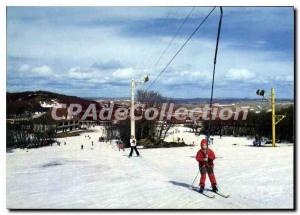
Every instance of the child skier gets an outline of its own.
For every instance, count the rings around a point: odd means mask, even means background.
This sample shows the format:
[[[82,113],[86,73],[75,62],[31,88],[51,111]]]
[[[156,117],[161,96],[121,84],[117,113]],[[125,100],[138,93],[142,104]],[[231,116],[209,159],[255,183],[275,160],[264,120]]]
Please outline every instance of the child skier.
[[[201,144],[201,148],[198,152],[196,156],[196,159],[199,163],[199,170],[201,174],[200,183],[200,192],[203,192],[205,187],[206,174],[208,174],[209,179],[211,183],[213,192],[217,192],[218,191],[215,176],[213,171],[214,165],[213,160],[215,159],[215,155],[213,151],[210,149],[208,149],[208,144],[206,139],[202,139]]]

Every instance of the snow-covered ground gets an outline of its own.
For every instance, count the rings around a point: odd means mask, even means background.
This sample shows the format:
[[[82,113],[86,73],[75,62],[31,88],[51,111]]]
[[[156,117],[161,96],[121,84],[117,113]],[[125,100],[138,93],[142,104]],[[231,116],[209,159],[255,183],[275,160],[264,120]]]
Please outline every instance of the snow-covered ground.
[[[59,108],[63,108],[62,104],[60,104],[57,100],[53,99],[51,99],[51,103],[43,102],[45,101],[40,101],[40,103],[41,107],[48,108],[54,108],[52,107]]]
[[[198,143],[200,143],[201,139],[203,139],[203,136],[197,136],[193,133],[191,128],[189,128],[181,126],[174,126],[168,130],[166,137],[164,140],[164,141],[169,142],[176,142],[178,138],[182,141],[182,138],[186,145],[192,145]]]
[[[101,127],[95,127],[95,132],[83,133],[79,136],[60,139],[61,145],[56,145],[26,151],[18,149],[11,153],[7,153],[7,208],[91,208],[95,209],[110,208],[116,209],[153,208],[165,209],[176,208],[193,208],[197,209],[212,208],[234,208],[238,209],[251,208],[293,208],[293,146],[289,144],[282,144],[275,148],[269,147],[251,147],[252,141],[245,138],[221,137],[214,137],[214,143],[211,147],[215,152],[217,156],[215,163],[215,172],[219,186],[226,193],[232,196],[227,199],[217,196],[214,200],[205,197],[196,192],[189,189],[190,185],[197,173],[197,164],[194,157],[198,149],[199,143],[194,147],[186,147],[155,149],[140,149],[142,158],[136,157],[128,158],[129,149],[118,151],[116,147],[103,142],[98,142],[98,138],[102,135],[103,131]],[[80,145],[84,145],[84,150],[80,149]],[[90,135],[91,139],[87,138],[86,135]]]

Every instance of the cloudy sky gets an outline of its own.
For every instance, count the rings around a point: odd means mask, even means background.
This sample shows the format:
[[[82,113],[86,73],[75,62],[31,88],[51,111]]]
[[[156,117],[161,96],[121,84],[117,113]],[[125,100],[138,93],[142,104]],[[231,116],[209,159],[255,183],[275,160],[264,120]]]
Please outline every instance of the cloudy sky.
[[[30,90],[47,90],[67,94],[88,97],[126,97],[130,95],[130,79],[140,79],[147,73],[150,77],[150,83],[165,66],[191,33],[209,12],[213,8],[207,7],[91,7],[7,7],[7,91],[12,92]],[[293,7],[225,7],[223,17],[215,84],[215,97],[238,98],[255,97],[256,88],[269,89],[274,85],[278,98],[294,98],[294,26]],[[164,96],[185,98],[204,97],[209,97],[212,76],[214,52],[218,26],[219,12],[217,7],[196,34],[175,59],[169,67],[150,89],[160,91]],[[173,41],[159,62],[159,57],[171,41]],[[178,33],[179,28],[190,12],[190,16]],[[148,85],[138,86],[145,89]]]

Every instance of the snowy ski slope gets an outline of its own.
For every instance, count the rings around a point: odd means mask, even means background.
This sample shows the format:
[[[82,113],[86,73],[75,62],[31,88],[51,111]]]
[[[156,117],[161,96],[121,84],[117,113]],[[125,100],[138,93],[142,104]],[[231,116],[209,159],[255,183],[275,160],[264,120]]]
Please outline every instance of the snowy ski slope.
[[[101,127],[95,127],[95,132],[83,133],[79,136],[60,139],[61,146],[55,145],[36,149],[24,150],[18,149],[6,154],[7,160],[7,208],[24,208],[81,209],[85,208],[92,209],[136,209],[140,208],[161,209],[214,209],[293,208],[293,144],[281,144],[278,148],[266,147],[259,148],[250,146],[252,141],[245,138],[223,137],[214,137],[214,145],[210,146],[216,152],[215,172],[219,186],[223,192],[230,194],[230,198],[226,199],[218,196],[214,199],[210,199],[194,191],[190,190],[189,186],[197,173],[197,164],[194,157],[199,147],[198,141],[195,147],[164,148],[156,149],[139,149],[143,158],[133,157],[128,159],[129,149],[118,151],[116,147],[98,140],[103,131]],[[184,134],[186,139],[193,134]],[[80,149],[81,144],[85,145],[84,150]],[[91,139],[84,137],[89,134]],[[200,137],[194,137],[196,141]],[[94,141],[94,147],[90,142]],[[63,144],[64,140],[67,144]]]

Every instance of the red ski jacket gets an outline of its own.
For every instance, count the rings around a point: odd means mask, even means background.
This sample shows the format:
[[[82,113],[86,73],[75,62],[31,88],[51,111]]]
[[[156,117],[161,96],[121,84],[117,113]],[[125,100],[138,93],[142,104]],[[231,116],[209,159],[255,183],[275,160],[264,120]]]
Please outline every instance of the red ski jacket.
[[[200,149],[197,153],[196,158],[196,159],[199,163],[200,167],[213,167],[214,165],[213,160],[215,159],[215,155],[213,151],[210,149],[208,149],[207,154],[208,158],[208,162],[206,162],[204,161],[205,155],[205,150]]]

